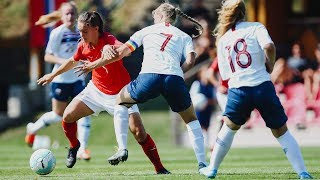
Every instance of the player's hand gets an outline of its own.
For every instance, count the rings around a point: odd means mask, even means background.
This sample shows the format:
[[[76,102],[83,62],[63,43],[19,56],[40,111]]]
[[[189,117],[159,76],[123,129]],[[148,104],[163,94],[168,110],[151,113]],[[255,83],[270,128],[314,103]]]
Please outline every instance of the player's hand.
[[[103,47],[102,54],[104,58],[104,59],[108,59],[109,60],[113,58],[118,54],[115,47],[116,46],[106,45]]]
[[[43,86],[49,83],[53,80],[54,76],[50,73],[51,74],[47,74],[42,77],[41,78],[37,80],[37,82],[39,85],[43,85]]]
[[[74,69],[76,74],[78,74],[78,77],[84,74],[85,76],[95,68],[95,64],[96,63],[85,60],[80,60],[81,64],[74,67],[73,69]]]

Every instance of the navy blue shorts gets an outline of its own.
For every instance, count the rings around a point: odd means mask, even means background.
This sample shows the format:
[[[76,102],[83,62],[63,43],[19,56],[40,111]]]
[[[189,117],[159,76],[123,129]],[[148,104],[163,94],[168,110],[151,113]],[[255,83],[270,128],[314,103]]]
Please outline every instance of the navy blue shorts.
[[[266,126],[272,129],[277,129],[283,126],[287,122],[287,117],[282,106],[278,97],[276,94],[274,86],[271,81],[267,81],[255,87],[250,87],[230,88],[228,91],[228,98],[227,102],[226,109],[223,115],[228,117],[232,122],[238,125],[243,125],[246,121],[250,114],[252,110],[257,109],[260,113],[266,124]]]
[[[174,75],[170,75],[151,73],[142,73],[144,74],[139,74],[137,78],[130,83],[127,87],[127,89],[130,94],[132,99],[133,99],[138,103],[143,103],[149,100],[158,97],[160,94],[164,97],[171,108],[173,112],[180,112],[185,110],[191,106],[191,100],[189,92],[182,77]]]
[[[79,94],[85,87],[85,82],[80,80],[73,83],[58,83],[52,82],[51,85],[51,89],[50,96],[55,99],[59,101],[63,101],[66,102],[70,100]]]

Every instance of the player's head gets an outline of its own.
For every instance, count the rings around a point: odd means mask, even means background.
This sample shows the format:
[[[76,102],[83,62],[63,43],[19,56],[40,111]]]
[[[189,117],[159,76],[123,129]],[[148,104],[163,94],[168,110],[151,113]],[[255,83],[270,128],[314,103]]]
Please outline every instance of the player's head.
[[[219,17],[218,18],[218,25],[217,25],[215,30],[214,33],[217,38],[217,40],[231,28],[238,22],[246,20],[245,19],[246,13],[246,9],[245,4],[243,0],[225,0],[222,2],[222,6],[221,8],[218,12]]]
[[[61,19],[64,24],[68,27],[72,27],[74,26],[77,15],[77,9],[74,2],[64,2],[66,3],[62,3],[62,4],[59,10],[60,10],[61,15]]]
[[[57,21],[61,20],[67,27],[71,27],[74,26],[75,20],[77,15],[77,11],[76,4],[73,1],[67,2],[62,3],[59,9],[48,14],[44,15],[43,14],[35,24],[36,25],[41,25],[45,26],[52,23],[54,25]]]
[[[84,12],[79,15],[78,20],[78,28],[80,32],[82,39],[86,42],[95,42],[103,33],[103,21],[99,13],[98,13],[94,11],[92,12]]]
[[[152,11],[152,15],[154,19],[154,22],[155,24],[163,22],[172,23],[174,23],[176,19],[177,16],[180,16],[186,19],[187,19],[195,24],[199,33],[198,35],[193,35],[193,37],[197,37],[200,35],[201,35],[203,29],[199,22],[182,12],[179,8],[173,6],[172,4],[165,2],[166,3],[162,3],[159,7]]]

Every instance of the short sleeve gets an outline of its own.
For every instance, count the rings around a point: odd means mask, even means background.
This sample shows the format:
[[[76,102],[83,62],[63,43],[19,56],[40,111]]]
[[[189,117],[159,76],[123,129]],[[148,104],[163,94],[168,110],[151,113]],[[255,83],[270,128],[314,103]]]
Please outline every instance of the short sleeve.
[[[84,60],[86,59],[83,55],[82,51],[83,53],[83,44],[81,41],[78,45],[77,49],[73,56],[73,58],[75,61]]]
[[[142,45],[143,37],[144,39],[145,33],[143,33],[147,30],[143,29],[139,31],[138,31],[131,36],[129,40],[125,43],[129,48],[131,51],[132,52],[136,49]]]
[[[255,32],[256,32],[256,34],[257,40],[262,49],[263,49],[263,47],[267,44],[272,43],[273,45],[273,42],[267,30],[264,25],[260,24],[259,24]]]
[[[231,74],[231,69],[228,62],[228,58],[227,60],[226,58],[223,51],[224,51],[222,40],[223,39],[220,39],[218,45],[217,51],[218,59],[218,66],[219,70],[222,80],[226,80],[230,78]]]
[[[52,30],[49,37],[49,42],[48,40],[47,46],[45,52],[45,53],[50,54],[56,54],[58,52],[60,44],[59,37],[59,33],[57,31],[53,30]]]

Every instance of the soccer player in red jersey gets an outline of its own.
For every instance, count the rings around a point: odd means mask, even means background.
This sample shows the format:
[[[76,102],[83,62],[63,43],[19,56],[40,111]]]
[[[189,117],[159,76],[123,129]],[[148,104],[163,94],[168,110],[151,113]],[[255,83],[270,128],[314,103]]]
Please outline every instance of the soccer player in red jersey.
[[[70,147],[65,165],[69,168],[72,168],[76,162],[76,154],[79,148],[80,144],[76,136],[77,132],[77,128],[76,121],[83,117],[93,114],[97,115],[102,111],[106,111],[113,116],[116,97],[119,92],[124,86],[130,82],[130,77],[121,60],[111,64],[103,66],[92,71],[92,79],[87,86],[78,96],[73,99],[67,107],[63,115],[62,127],[70,143]],[[52,81],[54,77],[71,69],[77,65],[79,61],[85,60],[92,62],[101,58],[101,51],[105,45],[112,45],[117,46],[123,44],[111,34],[103,31],[103,22],[101,16],[96,12],[83,12],[78,19],[78,27],[81,37],[77,50],[73,57],[63,64],[55,71],[42,77],[38,80],[38,84],[45,85]],[[142,123],[138,107],[135,105],[129,109],[129,127],[135,138],[142,147],[145,153],[153,164],[157,174],[169,174],[170,172],[165,169],[162,164],[155,144],[152,138],[146,132]],[[128,157],[128,151],[122,151],[123,155],[113,161],[109,161],[109,164],[116,165],[121,161],[126,161]],[[123,149],[123,145],[117,138],[119,149]],[[115,129],[115,133],[120,130]],[[118,123],[116,120],[114,123]]]

